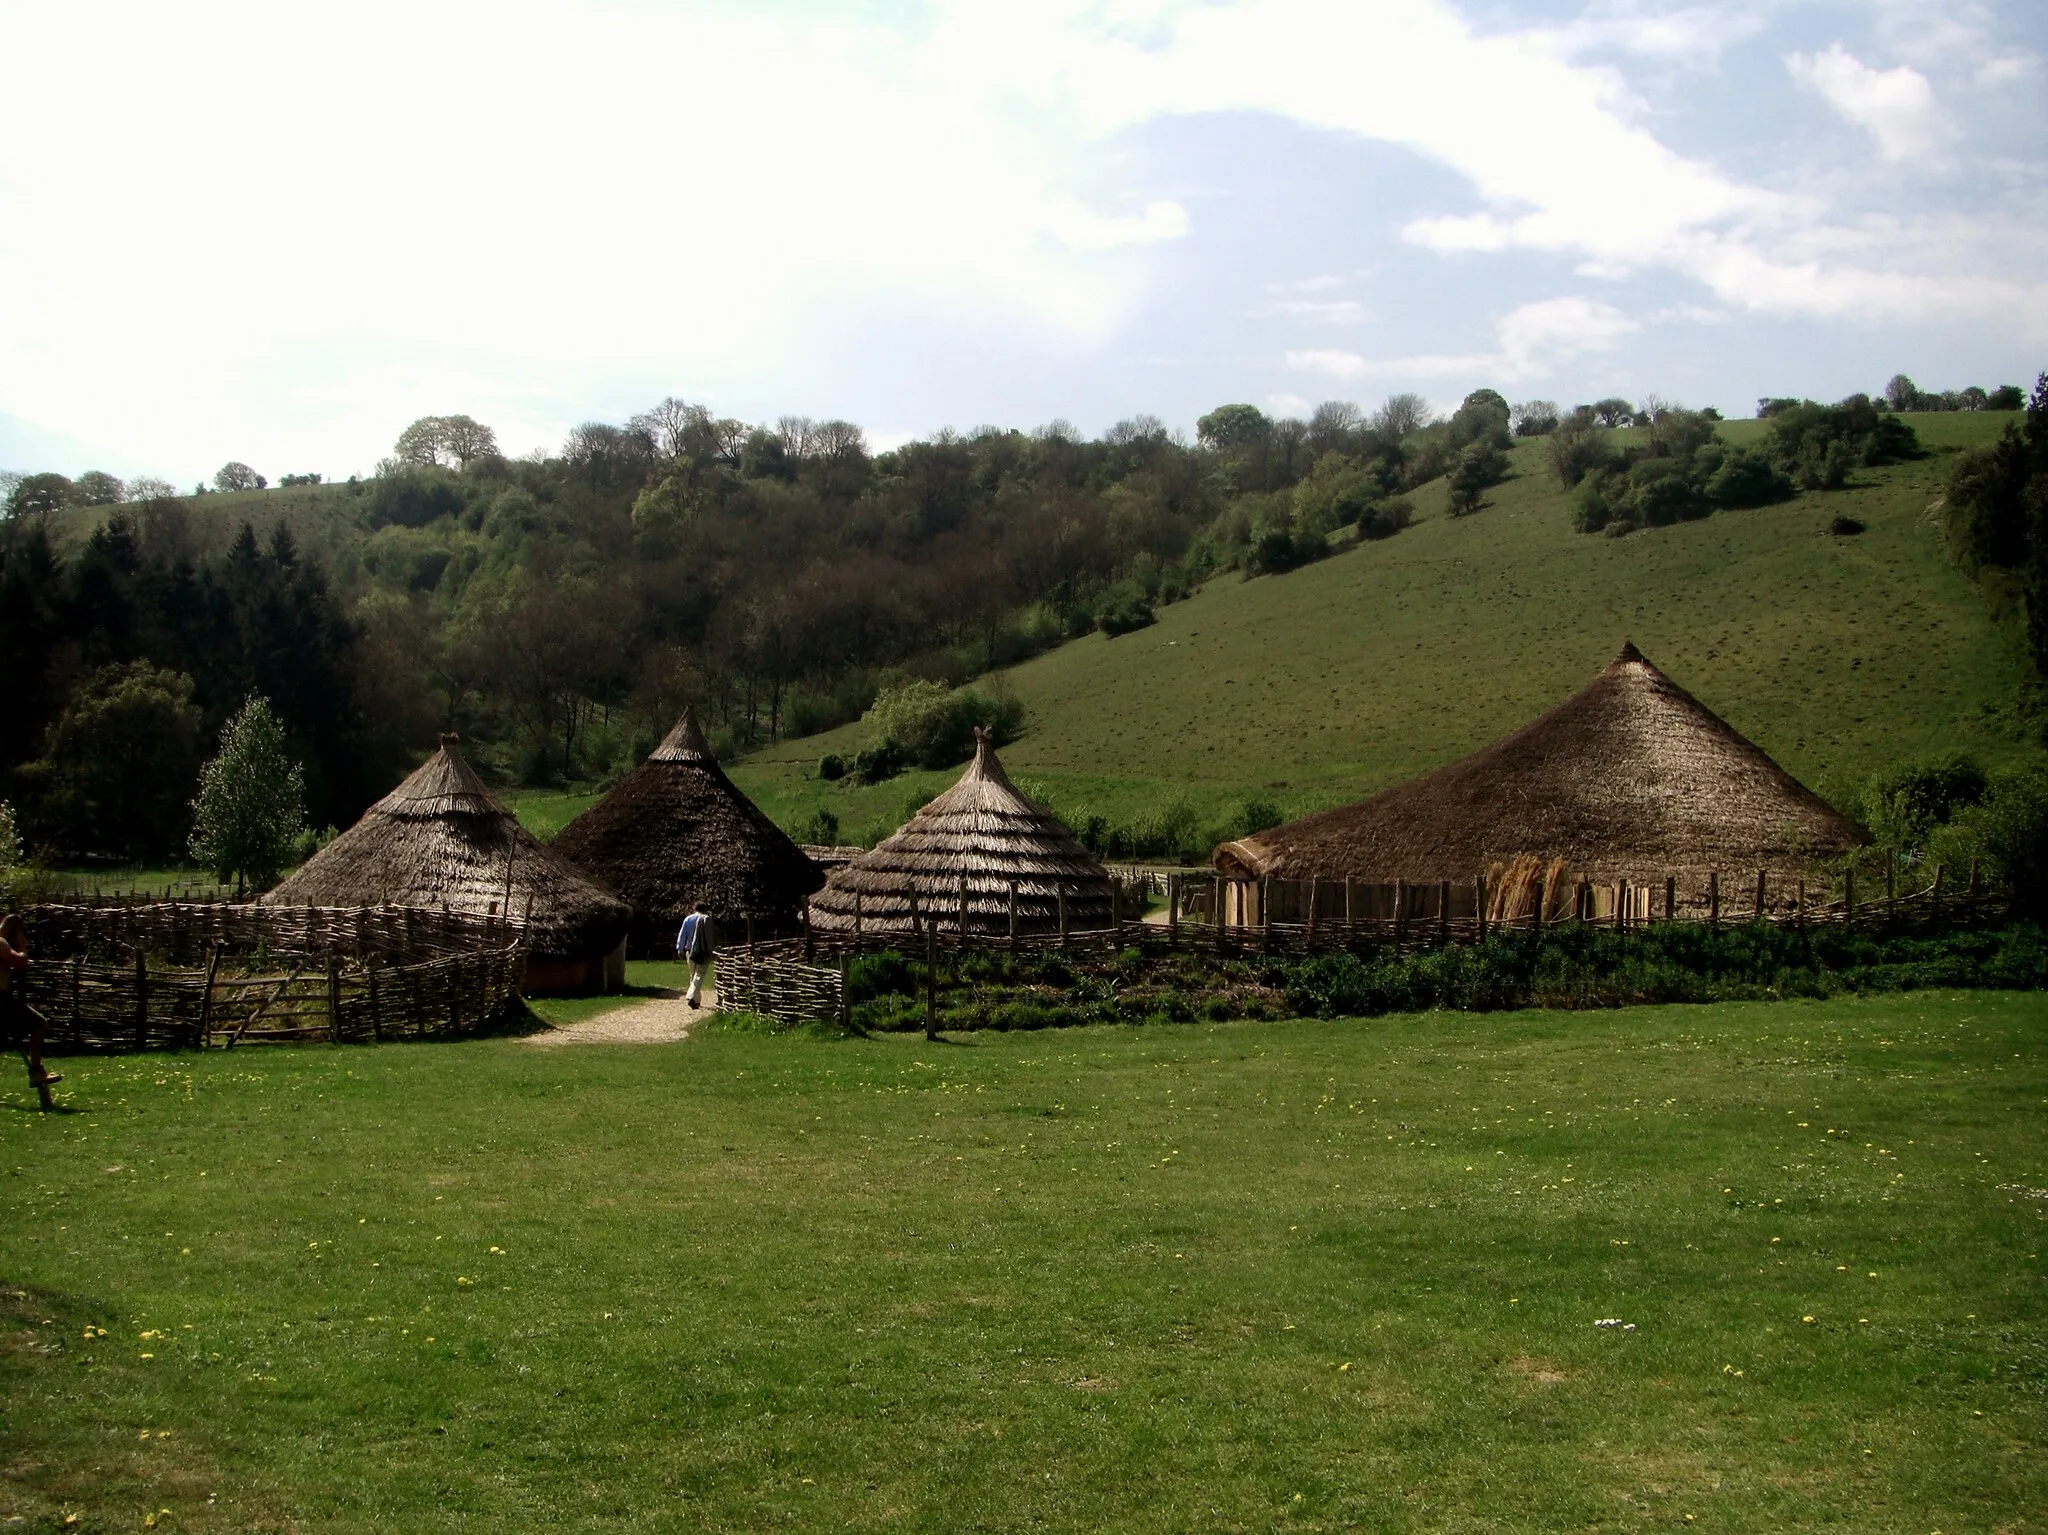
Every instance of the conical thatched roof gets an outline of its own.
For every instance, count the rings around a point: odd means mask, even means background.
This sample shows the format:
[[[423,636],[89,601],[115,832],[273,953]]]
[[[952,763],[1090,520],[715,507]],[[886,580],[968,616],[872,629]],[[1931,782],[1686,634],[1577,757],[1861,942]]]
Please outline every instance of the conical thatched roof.
[[[1658,881],[1669,875],[1702,877],[1711,870],[1798,873],[1863,841],[1859,830],[1629,646],[1587,686],[1528,726],[1472,755],[1356,804],[1316,814],[1216,849],[1215,866],[1226,874],[1377,881],[1466,881],[1519,857],[1561,862],[1576,876],[1592,880]]]
[[[530,948],[539,957],[578,959],[610,953],[624,934],[631,909],[613,894],[560,861],[492,797],[448,735],[431,758],[264,899],[275,904],[446,906],[459,911],[485,915],[493,908],[518,918],[530,911]]]
[[[928,804],[894,835],[832,874],[810,906],[815,927],[849,930],[854,927],[857,892],[862,931],[906,930],[911,926],[913,890],[919,912],[948,929],[958,924],[961,880],[967,881],[969,931],[1007,933],[1010,883],[1016,881],[1019,931],[1032,933],[1058,930],[1060,890],[1066,891],[1068,925],[1075,930],[1108,927],[1112,913],[1110,883],[1102,866],[1048,811],[1029,800],[1011,785],[984,731],[978,731],[975,760],[953,787]]]
[[[625,897],[634,908],[633,941],[636,949],[671,938],[696,901],[725,921],[755,917],[772,930],[794,927],[805,898],[823,883],[824,873],[727,778],[691,712],[687,711],[654,752],[593,806],[570,822],[550,844],[551,851]]]

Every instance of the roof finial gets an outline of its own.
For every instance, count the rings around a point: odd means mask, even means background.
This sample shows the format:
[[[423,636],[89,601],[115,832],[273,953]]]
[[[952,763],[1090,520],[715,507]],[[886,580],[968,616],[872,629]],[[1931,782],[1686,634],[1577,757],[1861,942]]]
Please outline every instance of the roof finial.
[[[1646,659],[1640,650],[1630,641],[1625,640],[1620,652],[1616,658],[1616,664],[1625,663],[1643,663]]]
[[[455,748],[459,743],[459,735],[451,730],[440,734],[439,739],[439,746],[445,750]]]

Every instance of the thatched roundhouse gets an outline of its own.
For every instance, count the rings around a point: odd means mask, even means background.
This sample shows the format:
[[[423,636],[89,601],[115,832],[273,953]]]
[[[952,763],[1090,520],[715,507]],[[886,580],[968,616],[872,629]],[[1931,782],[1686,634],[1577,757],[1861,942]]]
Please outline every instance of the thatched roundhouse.
[[[629,941],[632,952],[668,954],[684,917],[698,901],[732,934],[750,918],[761,935],[796,931],[805,899],[824,882],[824,872],[728,779],[689,709],[655,751],[594,805],[566,825],[549,846],[554,853],[623,896],[634,909]]]
[[[1675,877],[1687,896],[1696,896],[1712,873],[1749,881],[1762,869],[1779,890],[1865,840],[1858,828],[1784,771],[1770,757],[1658,670],[1631,643],[1584,688],[1521,730],[1465,758],[1355,804],[1315,814],[1215,849],[1216,871],[1238,879],[1318,880],[1342,883],[1453,885],[1453,915],[1469,915],[1474,876],[1488,876],[1493,915],[1517,915],[1511,892],[1545,876],[1546,912],[1581,880],[1608,890],[1625,883],[1640,892]]]
[[[895,834],[833,873],[811,904],[811,921],[819,929],[907,932],[919,921],[932,921],[949,932],[960,927],[964,879],[966,928],[970,933],[1007,934],[1011,918],[1011,891],[1014,884],[1018,932],[1026,934],[1058,931],[1063,892],[1068,926],[1075,931],[1108,927],[1112,917],[1111,884],[1105,869],[1050,812],[1025,797],[1009,781],[984,730],[977,730],[975,759],[958,782],[924,807]]]
[[[614,894],[559,860],[494,799],[456,748],[456,736],[443,735],[439,751],[265,898],[268,903],[337,906],[430,906],[483,915],[495,912],[528,919],[530,948],[524,989],[533,992],[611,990],[623,983],[624,939],[631,909]]]

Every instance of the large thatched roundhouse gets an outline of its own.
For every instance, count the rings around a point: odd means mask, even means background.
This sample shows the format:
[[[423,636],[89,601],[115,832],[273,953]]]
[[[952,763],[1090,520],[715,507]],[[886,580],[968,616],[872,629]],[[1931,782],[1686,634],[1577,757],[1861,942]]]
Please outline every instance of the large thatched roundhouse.
[[[1859,829],[1784,771],[1770,757],[1654,667],[1630,644],[1588,685],[1531,724],[1480,751],[1359,803],[1312,815],[1215,849],[1216,871],[1232,878],[1335,882],[1321,899],[1342,902],[1347,879],[1390,891],[1400,881],[1419,887],[1426,907],[1440,881],[1452,884],[1452,915],[1469,915],[1474,877],[1488,877],[1492,915],[1521,915],[1538,873],[1546,879],[1548,912],[1583,880],[1598,887],[1603,902],[1624,882],[1645,902],[1672,877],[1695,900],[1711,874],[1748,884],[1761,869],[1778,891],[1864,840]]]
[[[1026,934],[1058,931],[1062,892],[1070,930],[1106,928],[1112,920],[1111,884],[1104,868],[1049,811],[1029,800],[1010,783],[984,731],[977,731],[976,757],[958,782],[923,808],[897,833],[833,873],[811,904],[812,923],[820,929],[905,932],[921,919],[955,931],[961,923],[962,880],[966,890],[966,927],[970,933],[1007,934],[1014,884],[1018,932]]]
[[[698,901],[733,935],[748,918],[762,936],[796,931],[805,899],[824,882],[824,872],[727,778],[689,709],[655,751],[593,806],[571,821],[550,844],[551,851],[626,898],[634,909],[629,941],[632,952],[668,954],[684,917]]]
[[[263,899],[272,904],[442,907],[475,914],[503,913],[529,920],[529,953],[524,989],[533,992],[611,990],[623,983],[624,939],[631,909],[614,894],[559,860],[494,799],[447,734],[436,753],[349,828]]]

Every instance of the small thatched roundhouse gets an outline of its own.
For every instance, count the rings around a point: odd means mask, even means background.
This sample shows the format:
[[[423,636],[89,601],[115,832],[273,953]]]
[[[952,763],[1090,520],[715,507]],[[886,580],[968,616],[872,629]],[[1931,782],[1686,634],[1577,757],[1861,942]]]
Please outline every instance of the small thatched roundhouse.
[[[1058,931],[1062,892],[1070,930],[1106,928],[1112,920],[1112,889],[1105,869],[1050,812],[1028,799],[1009,782],[984,730],[978,730],[975,759],[958,782],[924,807],[894,835],[833,873],[811,904],[811,921],[819,929],[906,932],[918,921],[934,921],[945,930],[958,930],[965,882],[965,926],[970,933],[1007,934],[1011,918],[1011,890],[1014,885],[1018,932],[1026,934]]]
[[[698,901],[732,934],[749,918],[761,935],[796,931],[805,899],[824,882],[824,872],[727,778],[689,709],[655,751],[594,805],[566,825],[549,846],[554,853],[628,899],[634,911],[628,941],[633,952],[667,955],[684,918]]]
[[[529,950],[524,989],[533,992],[611,990],[623,983],[624,939],[631,909],[614,894],[560,861],[495,800],[457,749],[455,736],[443,735],[439,751],[265,898],[267,903],[331,906],[417,905],[485,915],[495,912],[529,920]]]
[[[1521,915],[1511,896],[1544,876],[1548,910],[1581,880],[1605,887],[1626,883],[1641,891],[1675,877],[1690,896],[1714,873],[1743,878],[1765,870],[1779,888],[1865,840],[1857,827],[1786,773],[1766,754],[1654,667],[1631,644],[1587,686],[1531,724],[1480,751],[1359,803],[1312,815],[1215,849],[1214,864],[1220,874],[1241,879],[1317,880],[1341,882],[1453,886],[1453,915],[1469,915],[1474,876],[1488,877],[1492,915]]]

